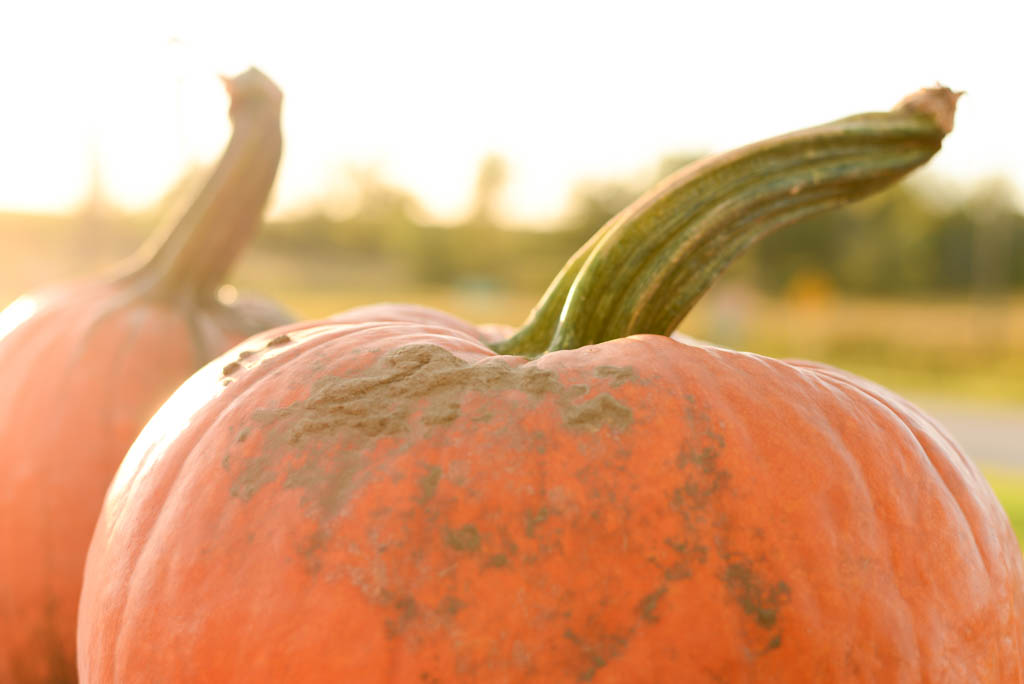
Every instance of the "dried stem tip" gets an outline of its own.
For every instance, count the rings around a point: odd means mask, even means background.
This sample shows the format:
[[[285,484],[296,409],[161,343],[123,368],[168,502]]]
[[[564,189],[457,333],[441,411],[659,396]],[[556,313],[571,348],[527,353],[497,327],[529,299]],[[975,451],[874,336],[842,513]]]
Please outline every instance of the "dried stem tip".
[[[931,116],[945,135],[952,131],[957,100],[965,93],[961,91],[955,92],[950,89],[939,84],[932,88],[923,88],[905,97],[894,107],[894,111],[902,110],[907,112],[927,114]]]

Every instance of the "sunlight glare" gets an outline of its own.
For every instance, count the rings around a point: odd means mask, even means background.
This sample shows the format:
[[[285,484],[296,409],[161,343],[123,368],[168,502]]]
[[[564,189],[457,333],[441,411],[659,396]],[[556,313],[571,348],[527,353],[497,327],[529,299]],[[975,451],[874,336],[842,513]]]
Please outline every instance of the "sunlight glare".
[[[254,336],[209,362],[182,384],[158,410],[142,430],[124,458],[108,490],[107,505],[113,524],[117,525],[121,502],[128,498],[166,454],[167,450],[192,424],[197,415],[205,410],[208,405],[217,403],[218,398],[231,383],[223,374],[225,364],[238,359],[245,369],[251,369],[283,353],[289,347],[268,345],[269,341],[281,334],[278,328]],[[298,340],[329,333],[330,329],[314,328],[288,332],[292,339]]]
[[[230,284],[224,284],[218,288],[216,298],[217,296],[217,301],[226,306],[231,306],[237,302],[239,295],[237,288]]]
[[[163,457],[167,449],[191,424],[196,414],[225,389],[225,385],[220,382],[224,363],[221,357],[203,367],[182,384],[158,410],[142,430],[122,462],[108,490],[107,505],[112,524],[118,527],[122,502],[131,497],[131,492],[141,485],[146,476]]]
[[[35,314],[40,308],[37,298],[28,294],[17,299],[0,312],[0,341]]]

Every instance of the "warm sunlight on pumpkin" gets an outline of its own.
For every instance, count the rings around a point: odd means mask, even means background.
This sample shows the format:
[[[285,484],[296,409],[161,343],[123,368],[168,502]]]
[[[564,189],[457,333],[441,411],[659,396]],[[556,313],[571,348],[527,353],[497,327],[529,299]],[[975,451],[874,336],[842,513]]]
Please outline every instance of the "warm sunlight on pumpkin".
[[[27,295],[19,298],[6,307],[0,314],[0,341],[22,323],[30,318],[39,308],[39,303],[36,296]]]
[[[73,681],[75,625],[82,570],[93,525],[113,474],[143,425],[180,383],[202,364],[255,333],[288,322],[291,317],[273,303],[255,296],[238,297],[233,305],[214,299],[229,270],[261,223],[263,207],[276,174],[280,148],[280,90],[264,74],[252,69],[228,81],[232,134],[217,166],[188,210],[158,230],[134,257],[104,272],[43,289],[43,295],[21,297],[0,316],[0,481],[0,558],[18,561],[0,563],[0,682]]]
[[[194,374],[176,390],[149,421],[124,459],[111,484],[108,497],[115,501],[125,496],[134,483],[142,482],[156,460],[149,457],[157,448],[188,428],[192,418],[192,410],[199,398],[219,394],[216,388],[221,377],[221,365],[215,360]],[[118,509],[112,509],[113,520],[118,520]]]

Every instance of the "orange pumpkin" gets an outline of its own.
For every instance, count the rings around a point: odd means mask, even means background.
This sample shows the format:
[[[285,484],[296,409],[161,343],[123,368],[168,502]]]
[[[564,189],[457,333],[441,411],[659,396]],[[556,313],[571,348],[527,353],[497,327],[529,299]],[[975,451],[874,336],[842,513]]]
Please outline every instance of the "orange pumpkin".
[[[1020,681],[1024,595],[1021,556],[1007,519],[981,475],[943,431],[913,406],[874,384],[820,365],[782,361],[667,337],[687,308],[731,256],[763,230],[886,185],[931,157],[949,128],[955,96],[945,89],[922,92],[890,113],[862,115],[777,138],[701,163],[654,189],[598,233],[565,268],[522,331],[505,340],[439,312],[403,305],[372,307],[263,333],[237,347],[186,381],[144,429],[112,483],[90,547],[80,608],[78,652],[82,682],[389,682]],[[684,303],[660,294],[684,292]]]
[[[152,250],[147,247],[120,274],[76,283],[16,300],[0,317],[0,560],[0,682],[74,681],[76,610],[88,543],[108,485],[126,451],[148,419],[181,382],[205,362],[258,331],[287,322],[290,318],[269,302],[248,298],[229,304],[216,296],[226,272],[257,226],[280,158],[280,92],[262,73],[252,70],[225,82],[231,98],[232,138],[211,178],[184,215]]]

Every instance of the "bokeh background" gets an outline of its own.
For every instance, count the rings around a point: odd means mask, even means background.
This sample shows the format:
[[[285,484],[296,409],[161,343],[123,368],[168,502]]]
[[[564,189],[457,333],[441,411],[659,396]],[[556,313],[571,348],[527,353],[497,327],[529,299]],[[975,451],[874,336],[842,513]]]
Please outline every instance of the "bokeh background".
[[[655,181],[693,159],[775,134],[863,111],[888,109],[908,92],[937,81],[968,92],[960,103],[955,130],[931,164],[891,192],[775,233],[735,263],[684,323],[683,331],[711,342],[770,355],[821,360],[872,378],[911,398],[942,420],[985,471],[1019,530],[1024,530],[1024,137],[1021,132],[1024,92],[1020,87],[1022,3],[862,2],[841,11],[819,2],[733,3],[575,2],[461,3],[215,3],[184,0],[173,4],[36,2],[4,7],[0,30],[0,307],[29,290],[99,269],[128,254],[195,191],[229,135],[225,96],[217,77],[257,65],[285,92],[285,152],[266,227],[236,272],[236,286],[269,294],[307,318],[386,299],[441,307],[477,322],[520,323],[565,259],[601,224]]]

